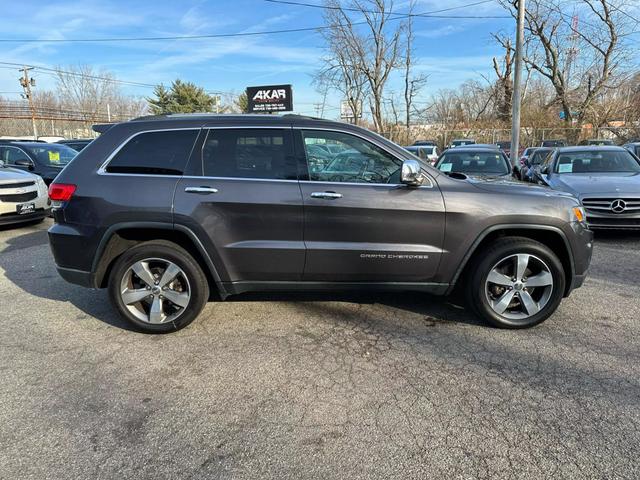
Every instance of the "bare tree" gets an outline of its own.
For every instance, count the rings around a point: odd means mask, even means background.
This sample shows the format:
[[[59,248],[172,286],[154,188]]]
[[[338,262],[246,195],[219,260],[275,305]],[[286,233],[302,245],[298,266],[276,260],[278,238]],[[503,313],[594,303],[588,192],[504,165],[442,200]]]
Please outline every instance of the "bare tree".
[[[495,57],[493,57],[493,68],[497,78],[495,89],[497,117],[499,121],[507,122],[511,122],[511,114],[513,90],[513,79],[512,77],[515,52],[509,37],[504,37],[494,34],[494,38],[502,45],[505,51],[504,58],[500,61]]]
[[[354,124],[359,125],[363,113],[362,109],[364,101],[368,93],[368,80],[362,69],[356,68],[352,60],[344,49],[345,39],[338,30],[332,29],[323,30],[327,53],[323,59],[324,66],[315,75],[314,82],[319,89],[326,93],[327,88],[332,88],[340,92],[347,102]]]
[[[409,16],[405,26],[405,51],[403,61],[404,73],[404,92],[405,114],[405,123],[408,132],[410,128],[411,118],[413,111],[414,99],[424,87],[426,85],[428,78],[425,74],[414,75],[413,68],[413,44],[414,40],[413,25],[413,17]],[[409,14],[413,13],[416,4],[412,0],[409,10]]]
[[[105,71],[97,72],[89,65],[81,65],[76,67],[72,66],[57,71],[57,97],[64,108],[72,109],[83,113],[87,119],[106,114],[107,106],[116,100],[120,95],[115,77],[110,73]]]
[[[393,11],[393,0],[350,0],[345,8],[336,0],[325,0],[325,18],[326,30],[334,42],[333,50],[337,49],[344,54],[347,64],[366,78],[370,95],[370,108],[375,128],[381,132],[384,127],[383,103],[385,86],[391,73],[398,67],[401,45],[401,35],[405,25],[401,22],[391,23]],[[362,26],[362,31],[357,27]]]
[[[575,122],[579,125],[583,123],[593,103],[603,91],[614,84],[627,59],[628,47],[622,40],[626,35],[628,20],[624,15],[622,0],[580,0],[589,13],[587,19],[578,24],[579,20],[564,13],[562,0],[528,0],[525,18],[525,29],[529,37],[529,51],[525,57],[525,61],[530,68],[550,81],[555,91],[556,101],[562,110],[565,122],[571,124]],[[515,17],[517,9],[517,0],[505,0],[507,7]]]

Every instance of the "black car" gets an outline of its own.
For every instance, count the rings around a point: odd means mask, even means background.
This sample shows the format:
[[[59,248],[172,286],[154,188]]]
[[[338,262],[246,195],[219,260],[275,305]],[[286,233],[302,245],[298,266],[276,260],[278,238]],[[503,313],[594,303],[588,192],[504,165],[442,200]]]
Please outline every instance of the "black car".
[[[594,147],[584,146],[558,149],[548,157],[544,164],[534,170],[536,180],[556,190],[570,193],[580,200],[586,211],[588,223],[592,229],[640,229],[640,160],[623,147]]]
[[[471,146],[458,147],[445,151],[440,157],[436,163],[435,168],[447,174],[454,173],[461,173],[469,176],[499,178],[511,178],[513,174],[513,169],[509,160],[503,152],[495,146],[487,146],[469,145]]]
[[[614,140],[606,139],[587,139],[589,140],[584,140],[580,142],[580,145],[585,146],[612,146],[616,144],[612,141]]]
[[[93,139],[66,139],[64,140],[60,140],[55,143],[62,144],[67,146],[79,152],[87,146]]]
[[[534,169],[538,166],[542,165],[547,158],[554,150],[554,148],[544,147],[538,147],[529,152],[529,156],[524,160],[524,164],[520,170],[520,178],[525,181],[534,182],[536,181],[534,174]]]
[[[8,166],[30,172],[41,176],[48,186],[65,166],[76,156],[78,152],[64,145],[48,143],[32,142],[0,142],[0,159]]]
[[[211,295],[224,299],[246,291],[365,290],[404,290],[445,295],[461,284],[473,311],[493,325],[510,328],[526,328],[546,320],[571,291],[582,284],[590,261],[592,234],[580,219],[583,213],[578,201],[569,195],[551,193],[545,188],[520,183],[488,181],[445,175],[379,135],[352,125],[293,115],[167,115],[114,124],[81,152],[60,174],[49,190],[55,222],[48,234],[58,271],[66,280],[89,287],[108,288],[112,304],[126,321],[147,332],[166,332],[182,328],[196,318]],[[323,170],[310,169],[310,147],[322,144],[339,145],[340,153]]]
[[[551,140],[546,140],[542,141],[540,146],[543,147],[555,148],[559,148],[568,146],[568,142],[566,140],[562,139],[549,139]]]
[[[640,158],[640,142],[632,142],[624,145],[622,146],[625,148],[635,155],[636,157]]]

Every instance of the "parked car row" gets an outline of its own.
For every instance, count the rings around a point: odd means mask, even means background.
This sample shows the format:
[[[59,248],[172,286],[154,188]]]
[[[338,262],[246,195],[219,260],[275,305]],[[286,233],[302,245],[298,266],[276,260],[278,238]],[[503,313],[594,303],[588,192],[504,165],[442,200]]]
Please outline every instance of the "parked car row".
[[[572,195],[579,200],[585,209],[587,223],[594,229],[640,229],[640,142],[627,144],[622,147],[604,145],[598,140],[587,141],[588,145],[569,147],[561,140],[547,141],[546,146],[524,149],[519,163],[512,165],[504,150],[497,145],[470,144],[445,150],[435,164],[436,169],[450,176],[490,179],[517,180],[543,185]]]
[[[47,188],[67,164],[77,155],[78,151],[60,142],[51,143],[44,141],[27,141],[4,139],[0,141],[0,226],[42,221],[50,212],[52,204],[48,194]],[[81,145],[72,145],[81,149]]]

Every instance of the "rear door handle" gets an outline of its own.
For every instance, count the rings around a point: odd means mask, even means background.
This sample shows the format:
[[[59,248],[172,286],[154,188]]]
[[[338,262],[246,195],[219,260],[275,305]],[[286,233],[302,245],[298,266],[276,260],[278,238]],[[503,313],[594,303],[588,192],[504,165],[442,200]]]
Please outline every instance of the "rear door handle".
[[[315,192],[311,193],[311,198],[330,199],[336,199],[341,198],[344,196],[342,194],[334,192]]]
[[[218,193],[218,189],[210,187],[206,187],[200,186],[202,187],[186,187],[185,190],[186,193],[209,194],[213,194]]]

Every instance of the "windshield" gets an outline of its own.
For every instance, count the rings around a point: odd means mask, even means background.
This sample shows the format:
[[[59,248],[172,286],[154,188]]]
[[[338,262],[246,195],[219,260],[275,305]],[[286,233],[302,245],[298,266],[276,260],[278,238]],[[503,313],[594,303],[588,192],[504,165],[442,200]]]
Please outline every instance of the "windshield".
[[[41,146],[33,146],[29,148],[38,159],[38,163],[49,166],[62,167],[69,163],[78,153],[78,152],[65,145],[44,144]]]
[[[510,170],[505,160],[499,152],[452,152],[443,154],[436,167],[441,171],[446,172],[455,172],[475,174],[506,175]]]
[[[640,165],[628,151],[581,151],[579,152],[568,152],[560,154],[555,167],[555,173],[563,174],[576,173],[636,173],[640,172]]]

